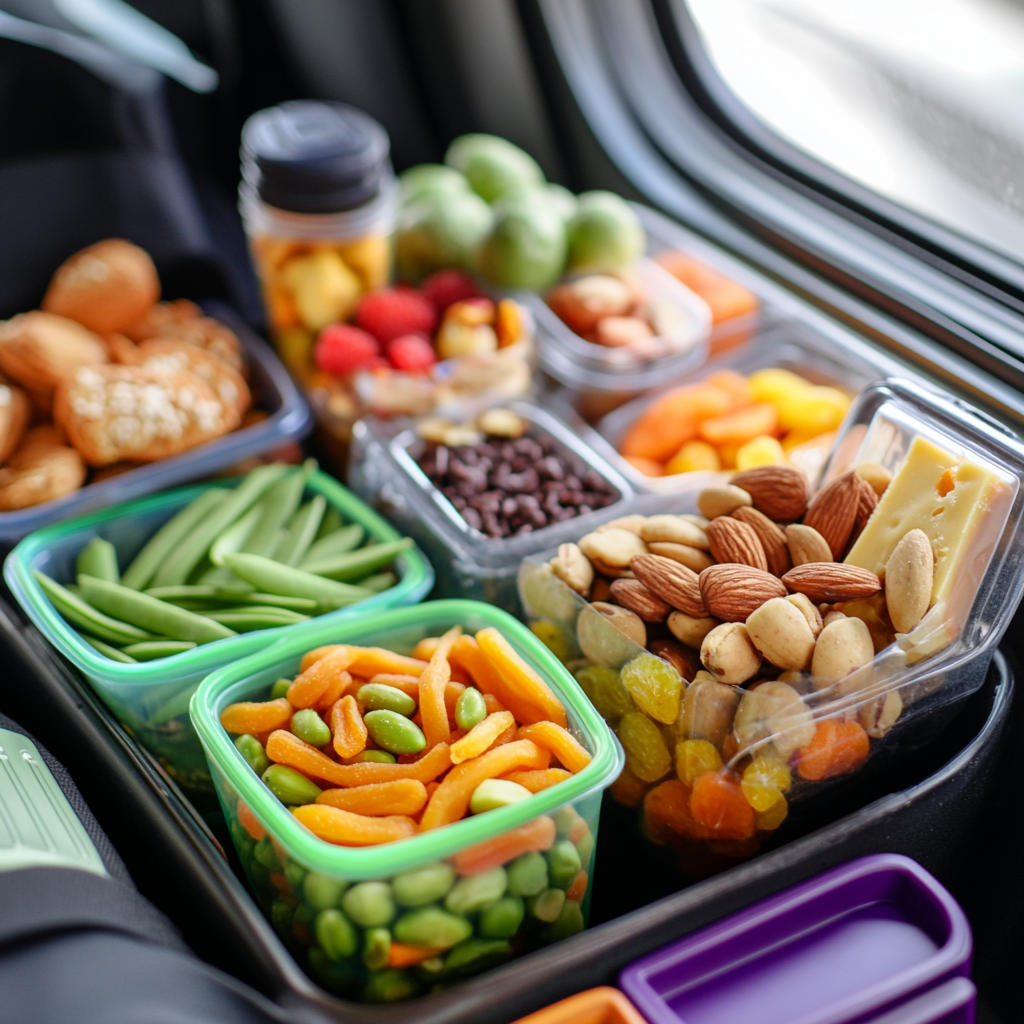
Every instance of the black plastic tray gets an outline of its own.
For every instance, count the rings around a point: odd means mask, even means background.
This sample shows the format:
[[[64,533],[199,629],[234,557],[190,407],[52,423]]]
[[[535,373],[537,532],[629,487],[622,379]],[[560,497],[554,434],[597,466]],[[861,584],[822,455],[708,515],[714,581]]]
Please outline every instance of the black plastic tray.
[[[874,791],[860,794],[861,806],[838,803],[794,825],[804,835],[745,864],[677,892],[679,877],[657,862],[657,853],[640,855],[631,813],[605,801],[595,882],[594,927],[574,939],[489,972],[445,993],[393,1006],[365,1006],[337,1000],[318,989],[295,964],[236,877],[217,838],[171,782],[31,627],[23,626],[0,601],[0,646],[8,660],[0,707],[36,734],[68,767],[144,893],[177,923],[195,953],[275,999],[293,1020],[436,1024],[501,1024],[585,988],[614,981],[621,968],[646,953],[731,912],[837,864],[867,853],[890,851],[911,855],[958,892],[957,879],[977,883],[979,819],[985,816],[987,784],[993,775],[1010,718],[1014,679],[1001,653],[994,659],[985,686],[966,705],[948,731],[889,780],[874,780]],[[207,819],[216,831],[223,831],[217,808],[206,808]],[[970,890],[967,900],[984,901],[982,891]]]

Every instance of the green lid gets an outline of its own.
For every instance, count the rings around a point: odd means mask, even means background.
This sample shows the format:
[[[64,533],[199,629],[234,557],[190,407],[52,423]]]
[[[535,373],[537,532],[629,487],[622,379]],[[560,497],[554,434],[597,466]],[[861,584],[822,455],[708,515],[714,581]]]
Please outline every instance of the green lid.
[[[215,776],[221,774],[288,854],[309,869],[350,879],[381,878],[473,846],[610,785],[622,770],[622,748],[571,675],[539,639],[509,614],[480,602],[448,600],[380,613],[370,613],[333,623],[304,622],[268,649],[208,675],[192,699],[190,712]],[[277,800],[246,763],[219,722],[219,713],[230,703],[250,699],[265,699],[275,679],[296,675],[303,653],[325,644],[340,643],[385,647],[407,654],[422,637],[439,635],[458,623],[470,633],[492,626],[497,628],[517,652],[547,681],[566,707],[570,730],[592,755],[592,762],[576,775],[525,800],[396,842],[368,848],[337,847],[315,837]]]

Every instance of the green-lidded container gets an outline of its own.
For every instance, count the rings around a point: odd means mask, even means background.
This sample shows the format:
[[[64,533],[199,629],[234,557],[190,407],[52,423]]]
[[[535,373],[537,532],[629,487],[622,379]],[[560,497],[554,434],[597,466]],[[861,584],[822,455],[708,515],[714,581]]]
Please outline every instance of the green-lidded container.
[[[194,791],[213,791],[204,753],[188,718],[188,701],[206,675],[268,646],[293,627],[283,626],[241,634],[158,660],[129,664],[115,662],[91,647],[55,609],[32,574],[34,568],[63,583],[74,581],[76,555],[93,537],[102,536],[116,547],[120,565],[124,568],[161,525],[208,488],[237,486],[241,478],[215,481],[130,502],[42,529],[23,539],[5,560],[4,576],[8,586],[34,625],[85,677],[125,727],[151,752],[180,784]],[[316,623],[337,623],[359,613],[415,604],[424,598],[433,585],[434,571],[420,551],[412,546],[394,560],[399,581],[388,590],[317,618]],[[304,500],[320,494],[349,523],[359,523],[378,543],[401,539],[399,534],[386,521],[325,472],[315,472],[306,483]]]
[[[207,676],[192,700],[191,710],[235,845],[257,901],[297,960],[316,981],[336,995],[367,1002],[389,1002],[431,992],[512,957],[583,930],[587,921],[602,792],[619,774],[624,760],[619,744],[566,669],[528,629],[505,612],[479,602],[448,600],[330,622],[304,622],[271,648]],[[494,626],[547,682],[565,704],[570,731],[593,756],[589,765],[573,777],[522,801],[390,844],[364,848],[337,847],[315,837],[275,797],[245,761],[218,720],[223,709],[236,701],[266,700],[276,679],[296,676],[303,653],[331,642],[381,647],[408,654],[423,637],[440,635],[458,623],[469,633]],[[549,852],[515,853],[507,860],[503,851],[482,862],[478,847],[499,837],[550,830],[543,817],[555,823]],[[431,955],[415,966],[388,966],[388,943],[432,949]],[[586,875],[575,888],[559,869],[575,856]]]

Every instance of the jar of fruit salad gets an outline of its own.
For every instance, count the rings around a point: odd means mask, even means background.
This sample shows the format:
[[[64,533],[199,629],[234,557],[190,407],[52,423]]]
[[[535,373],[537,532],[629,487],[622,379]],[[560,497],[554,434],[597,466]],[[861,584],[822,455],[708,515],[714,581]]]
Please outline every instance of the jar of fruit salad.
[[[363,294],[384,287],[390,276],[398,192],[389,156],[389,139],[383,127],[367,114],[344,104],[318,101],[293,101],[257,112],[248,119],[242,131],[240,209],[262,288],[270,329],[283,361],[303,381],[310,370],[313,341],[325,326],[349,319]]]

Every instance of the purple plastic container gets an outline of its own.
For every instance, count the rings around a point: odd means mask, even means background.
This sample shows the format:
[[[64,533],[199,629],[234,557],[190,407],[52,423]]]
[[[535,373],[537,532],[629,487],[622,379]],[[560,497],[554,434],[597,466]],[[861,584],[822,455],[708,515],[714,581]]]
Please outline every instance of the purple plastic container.
[[[903,1017],[907,1002],[917,1003],[948,981],[969,976],[972,944],[970,928],[962,910],[940,884],[914,861],[898,855],[878,855],[859,859],[759,903],[631,965],[621,974],[620,985],[652,1024],[889,1024],[889,1020],[967,1024],[973,1021],[974,993],[958,1007],[949,999],[924,1004],[923,1014],[931,1007],[936,1015]],[[899,1003],[899,1014],[889,1018]]]

